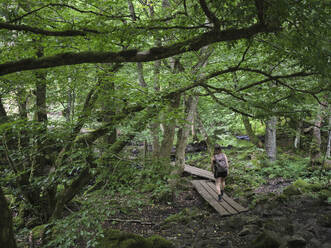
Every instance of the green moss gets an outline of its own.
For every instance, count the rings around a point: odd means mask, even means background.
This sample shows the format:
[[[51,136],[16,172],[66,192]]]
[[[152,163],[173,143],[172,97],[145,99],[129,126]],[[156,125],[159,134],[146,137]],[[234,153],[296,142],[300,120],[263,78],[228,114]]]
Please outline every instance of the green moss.
[[[148,240],[152,243],[152,247],[155,248],[173,248],[174,246],[171,242],[165,239],[164,238],[157,235],[154,235],[148,238]]]
[[[251,247],[254,248],[277,248],[280,246],[279,237],[277,237],[275,233],[270,231],[265,231],[257,237],[257,239],[253,241]]]
[[[305,190],[309,189],[310,186],[309,183],[308,183],[305,181],[301,179],[299,179],[293,183],[294,186],[300,189]]]
[[[144,184],[141,189],[141,191],[142,193],[151,192],[155,189],[155,185],[153,184]]]
[[[18,229],[22,228],[24,225],[24,218],[18,215],[19,216],[15,216],[13,219],[13,222],[14,226]]]
[[[180,223],[185,224],[189,223],[192,219],[195,219],[200,217],[204,214],[199,209],[195,208],[185,208],[185,209],[178,213],[179,214],[174,214],[167,217],[164,221],[162,225],[167,225],[171,223]]]
[[[12,206],[15,202],[16,199],[13,195],[7,194],[6,193],[5,197],[7,201],[7,203],[10,205],[8,206]]]
[[[322,189],[318,194],[320,199],[323,200],[329,200],[327,199],[331,198],[331,189]]]
[[[301,179],[299,179],[285,189],[284,189],[283,193],[285,196],[298,195],[305,193],[316,192],[320,190],[321,190],[322,187],[323,186],[317,183],[315,184],[310,184],[307,182]]]
[[[127,233],[117,230],[110,229],[104,232],[104,238],[102,238],[99,242],[98,248],[138,248],[136,247],[143,248],[174,248],[173,244],[163,238],[159,236],[154,236],[147,238],[134,234],[130,233]]]
[[[290,196],[296,195],[300,195],[301,193],[300,189],[294,185],[292,185],[294,184],[290,185],[283,190],[283,194],[285,197],[286,198]]]
[[[32,236],[33,240],[43,239],[44,234],[46,229],[46,224],[42,224],[44,225],[40,225],[33,228],[31,232],[32,232]]]
[[[322,226],[325,227],[330,228],[331,226],[331,213],[326,213],[322,215],[317,218],[317,223]]]

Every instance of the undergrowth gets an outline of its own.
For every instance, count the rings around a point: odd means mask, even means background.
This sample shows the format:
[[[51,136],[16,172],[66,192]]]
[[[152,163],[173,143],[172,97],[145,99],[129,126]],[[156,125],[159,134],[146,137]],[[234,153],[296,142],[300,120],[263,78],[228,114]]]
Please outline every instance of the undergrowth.
[[[74,199],[73,202],[80,206],[79,211],[71,211],[69,206],[67,206],[68,214],[65,218],[54,221],[46,226],[46,239],[50,240],[44,247],[76,247],[79,243],[86,247],[94,247],[98,244],[97,240],[103,237],[103,224],[112,217],[120,212],[126,214],[142,210],[143,206],[165,201],[168,202],[172,200],[173,189],[168,182],[171,180],[176,180],[177,176],[172,174],[173,167],[164,163],[160,163],[153,161],[131,160],[125,160],[117,163],[110,167],[103,167],[99,174],[100,176],[96,179],[95,184],[99,184],[103,181],[102,187],[93,191],[89,190]]]

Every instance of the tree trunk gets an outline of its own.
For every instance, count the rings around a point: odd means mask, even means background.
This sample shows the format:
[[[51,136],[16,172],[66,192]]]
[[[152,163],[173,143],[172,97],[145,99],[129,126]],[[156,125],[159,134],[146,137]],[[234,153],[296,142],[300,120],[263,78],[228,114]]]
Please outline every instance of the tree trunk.
[[[74,104],[74,98],[75,100],[74,92],[70,87],[67,92],[67,102],[66,106],[64,110],[64,115],[66,119],[67,122],[71,122],[73,120]],[[70,80],[69,81],[70,83]]]
[[[28,98],[27,93],[25,88],[21,86],[18,86],[17,89],[17,102],[19,111],[19,115],[22,120],[27,119],[28,119],[27,102]]]
[[[328,118],[328,138],[327,145],[326,154],[326,158],[329,158],[330,157],[331,143],[331,108],[329,109]]]
[[[66,152],[69,151],[72,146],[75,142],[74,141],[85,123],[91,112],[98,97],[99,97],[100,89],[100,82],[99,80],[95,87],[90,90],[85,99],[83,110],[82,110],[74,127],[71,134],[68,138],[67,144],[63,147],[56,159],[55,166],[60,166],[65,159],[66,157]],[[114,73],[118,71],[122,66],[123,65],[118,64],[114,64],[112,68],[111,67],[110,72]],[[110,125],[103,131],[110,131],[110,129],[114,126]]]
[[[56,199],[56,204],[54,210],[52,214],[52,218],[57,219],[58,219],[62,216],[63,208],[64,210],[64,205],[68,202],[79,192],[80,192],[83,187],[86,186],[93,177],[91,173],[89,172],[89,168],[85,168],[80,174],[76,180],[75,180],[61,192],[57,194]]]
[[[56,219],[61,218],[64,207],[64,205],[68,202],[87,185],[90,181],[95,176],[90,173],[89,169],[97,166],[94,161],[94,159],[91,155],[87,159],[87,163],[89,167],[83,169],[82,171],[76,179],[62,191],[57,194],[56,201],[56,205],[52,217]],[[149,108],[143,115],[139,117],[139,119],[135,121],[132,128],[132,132],[126,135],[121,135],[111,146],[107,152],[107,155],[117,154],[122,151],[122,150],[128,143],[130,141],[134,138],[137,133],[141,132],[145,129],[147,124],[150,120],[152,118],[157,114],[154,108]]]
[[[190,96],[187,102],[186,107],[186,114],[185,123],[178,134],[181,134],[178,137],[176,149],[176,165],[179,170],[180,173],[184,170],[185,162],[185,150],[187,145],[187,141],[189,136],[190,130],[190,126],[191,128],[193,121],[195,111],[196,112],[198,100],[198,97],[194,96]]]
[[[214,142],[213,144],[212,140],[208,134],[205,128],[204,127],[204,126],[198,115],[197,114],[197,118],[196,119],[198,123],[200,132],[205,136],[205,138],[207,146],[208,154],[211,156],[209,157],[213,156],[214,150]]]
[[[158,158],[160,153],[160,138],[159,140],[160,132],[160,128],[159,115],[157,115],[155,119],[151,125],[152,139],[152,144],[153,156],[154,158]],[[154,74],[153,78],[154,84],[154,90],[157,92],[161,91],[160,90],[159,78],[160,72],[161,62],[162,61],[158,60],[154,62]],[[159,43],[157,40],[157,44],[161,44],[160,40]]]
[[[8,205],[6,199],[2,190],[0,186],[0,247],[9,248],[16,248],[16,242],[14,236],[12,220],[12,215],[8,207]]]
[[[107,123],[111,122],[111,121],[113,117],[116,113],[116,105],[113,100],[113,96],[115,89],[115,85],[113,81],[109,82],[103,81],[103,79],[98,79],[102,81],[101,85],[102,89],[102,91],[104,94],[102,104],[103,118],[103,122]],[[117,131],[115,127],[113,125],[113,127],[109,129],[109,131],[104,137],[104,142],[108,145],[110,145],[116,142],[117,136]],[[109,74],[114,72],[110,71],[106,73]]]
[[[300,147],[301,137],[301,133],[302,125],[303,125],[302,121],[299,121],[298,126],[295,133],[294,148],[297,149]]]
[[[174,117],[170,117],[170,119],[168,123],[164,125],[164,129],[163,138],[161,144],[160,152],[159,154],[159,158],[163,160],[170,160],[170,156],[172,151],[176,125],[176,118]],[[173,110],[178,108],[180,103],[180,96],[178,93],[172,100],[172,101],[169,107],[169,112],[173,111]]]
[[[313,130],[313,134],[310,149],[310,162],[312,166],[316,165],[320,163],[321,155],[321,133],[320,128],[321,130],[322,120],[321,107],[319,107],[314,124]]]
[[[191,128],[191,132],[193,141],[196,142],[198,141],[197,130],[197,112],[196,110],[193,114],[193,118]]]
[[[262,142],[259,139],[255,134],[253,130],[249,121],[249,118],[246,116],[242,115],[242,119],[245,127],[246,132],[250,139],[253,144],[260,148],[264,147],[263,146]]]
[[[266,152],[268,157],[270,161],[275,161],[277,157],[276,135],[277,118],[278,117],[272,117],[267,121],[266,126],[266,131],[265,142]]]
[[[169,160],[173,146],[173,143],[175,134],[176,122],[176,118],[174,117],[170,117],[170,120],[165,123],[164,124],[164,128],[163,139],[161,145],[160,151],[160,155],[159,157],[164,160]],[[171,63],[171,67],[173,71],[173,75],[174,74],[185,71],[184,70],[184,69],[180,62],[180,58],[171,57],[170,59]],[[175,94],[168,107],[168,113],[170,113],[177,109],[179,107],[181,99],[181,95],[179,94]]]
[[[2,101],[2,97],[0,95],[0,124],[7,122],[8,120],[7,114]]]

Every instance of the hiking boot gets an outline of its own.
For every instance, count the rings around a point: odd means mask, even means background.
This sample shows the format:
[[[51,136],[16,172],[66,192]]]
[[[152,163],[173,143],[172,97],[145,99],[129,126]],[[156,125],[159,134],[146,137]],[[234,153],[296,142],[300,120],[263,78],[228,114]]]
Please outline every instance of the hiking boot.
[[[222,194],[219,194],[218,197],[218,201],[221,201],[222,199]]]

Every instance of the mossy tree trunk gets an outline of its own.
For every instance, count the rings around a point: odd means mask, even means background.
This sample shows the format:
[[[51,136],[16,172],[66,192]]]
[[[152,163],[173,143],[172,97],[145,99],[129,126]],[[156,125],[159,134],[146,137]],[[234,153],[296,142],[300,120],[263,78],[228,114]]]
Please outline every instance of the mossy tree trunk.
[[[163,160],[170,160],[170,156],[172,151],[175,133],[176,123],[176,118],[172,116],[170,116],[170,117],[166,124],[164,124],[164,131],[160,149],[159,158]],[[180,103],[180,95],[178,94],[171,100],[171,104],[169,106],[169,112],[171,112],[178,108]]]
[[[260,148],[264,147],[263,146],[262,142],[259,139],[255,134],[252,128],[248,117],[243,115],[242,116],[243,124],[244,124],[246,132],[250,139],[253,144]]]
[[[214,153],[214,143],[211,138],[208,134],[201,120],[197,114],[196,119],[197,120],[200,132],[202,133],[205,138],[207,146],[208,153],[210,157],[212,157]]]
[[[164,129],[163,138],[161,144],[160,152],[159,157],[163,160],[170,160],[171,151],[172,151],[175,134],[175,130],[177,122],[176,117],[172,116],[168,116],[168,120],[164,122]],[[172,99],[169,99],[170,101],[167,112],[170,113],[176,111],[180,105],[181,99],[181,94],[175,94]],[[172,73],[174,74],[179,73],[184,71],[184,69],[180,62],[180,58],[171,57],[171,65]]]
[[[67,203],[89,183],[92,178],[93,180],[94,176],[90,171],[91,168],[95,168],[97,166],[94,161],[94,159],[91,154],[86,160],[88,167],[84,168],[77,178],[69,185],[56,195],[56,205],[53,213],[51,218],[57,219],[61,217],[65,204]],[[128,143],[130,141],[134,138],[136,134],[144,130],[147,124],[151,118],[155,117],[156,113],[157,113],[153,107],[146,109],[145,113],[136,120],[132,127],[132,132],[125,135],[121,135],[111,146],[107,152],[108,155],[114,154],[118,154]],[[98,137],[93,137],[96,139]]]
[[[12,220],[12,216],[7,203],[6,199],[2,190],[0,186],[0,247],[9,248],[16,248],[16,242],[14,236]]]
[[[103,114],[102,121],[106,123],[112,122],[111,121],[114,115],[116,115],[117,108],[116,104],[113,99],[113,95],[115,91],[115,83],[112,81],[104,80],[103,77],[108,77],[113,76],[115,72],[110,69],[109,70],[109,65],[105,65],[108,67],[104,68],[104,73],[101,73],[99,80],[101,82],[102,94],[102,108]],[[117,136],[117,131],[115,127],[111,127],[109,131],[105,136],[104,138],[104,142],[108,145],[110,145],[116,142]]]
[[[194,112],[195,114],[198,102],[198,97],[196,96],[189,96],[188,100],[186,103],[186,115],[185,122],[182,128],[181,127],[181,132],[177,133],[181,135],[178,135],[176,149],[176,165],[179,170],[180,173],[184,170],[185,162],[185,150],[187,145],[187,141],[189,136],[190,130],[191,125],[192,127]]]

